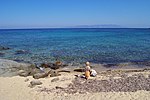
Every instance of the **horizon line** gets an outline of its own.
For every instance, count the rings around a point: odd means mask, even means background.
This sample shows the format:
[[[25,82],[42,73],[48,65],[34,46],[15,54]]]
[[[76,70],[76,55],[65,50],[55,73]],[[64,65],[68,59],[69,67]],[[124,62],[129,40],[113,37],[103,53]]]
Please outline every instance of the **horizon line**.
[[[97,27],[98,28],[94,27],[44,27],[46,28],[42,27],[40,28],[36,27],[32,27],[34,28],[0,28],[0,30],[7,30],[20,29],[20,30],[23,29],[150,29],[150,28],[146,27],[120,27],[122,28],[118,27],[111,27],[113,28],[109,27],[108,28],[106,27],[103,28]]]

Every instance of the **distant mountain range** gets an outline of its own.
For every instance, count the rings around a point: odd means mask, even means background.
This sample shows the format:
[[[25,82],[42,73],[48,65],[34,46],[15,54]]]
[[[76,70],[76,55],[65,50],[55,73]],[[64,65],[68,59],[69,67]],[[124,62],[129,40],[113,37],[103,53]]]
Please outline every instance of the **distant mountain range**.
[[[75,28],[124,28],[122,26],[113,24],[105,24],[103,25],[84,25],[72,26]]]

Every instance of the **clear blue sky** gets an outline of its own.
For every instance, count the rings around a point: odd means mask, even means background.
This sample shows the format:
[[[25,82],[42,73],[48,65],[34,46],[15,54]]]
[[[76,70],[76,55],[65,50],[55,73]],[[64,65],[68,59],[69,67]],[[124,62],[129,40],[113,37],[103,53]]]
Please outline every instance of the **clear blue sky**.
[[[64,27],[68,26],[85,25],[90,25],[113,24],[120,25],[124,27],[150,27],[150,0],[0,0],[0,28],[23,28],[44,27]]]

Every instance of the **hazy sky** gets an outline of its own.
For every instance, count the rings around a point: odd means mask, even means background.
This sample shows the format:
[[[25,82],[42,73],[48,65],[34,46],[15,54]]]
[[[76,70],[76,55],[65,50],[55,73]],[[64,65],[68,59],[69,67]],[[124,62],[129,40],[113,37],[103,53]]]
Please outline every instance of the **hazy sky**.
[[[85,25],[92,25],[111,24],[120,25],[124,27],[150,27],[150,0],[0,0],[0,28],[20,28],[51,27],[64,27],[68,26]]]

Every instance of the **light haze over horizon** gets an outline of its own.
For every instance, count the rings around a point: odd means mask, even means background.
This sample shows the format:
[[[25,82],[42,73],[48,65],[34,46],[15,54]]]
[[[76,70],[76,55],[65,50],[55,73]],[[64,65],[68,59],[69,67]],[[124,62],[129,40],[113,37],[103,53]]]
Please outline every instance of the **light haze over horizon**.
[[[15,28],[46,28],[77,27],[91,27],[108,28],[112,27],[117,28],[123,27],[127,28],[149,28],[150,26],[150,0],[1,0],[0,3],[0,29]]]

